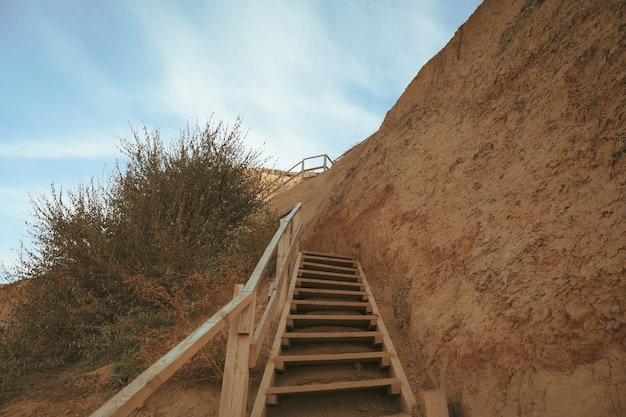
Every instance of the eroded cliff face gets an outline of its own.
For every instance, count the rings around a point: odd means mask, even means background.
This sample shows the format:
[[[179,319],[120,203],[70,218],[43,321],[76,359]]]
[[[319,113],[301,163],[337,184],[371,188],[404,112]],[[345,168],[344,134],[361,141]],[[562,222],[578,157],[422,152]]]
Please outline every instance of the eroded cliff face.
[[[371,280],[396,304],[397,323],[404,324],[429,385],[446,390],[457,414],[465,416],[626,416],[626,3],[622,1],[486,0],[443,50],[422,69],[390,111],[378,132],[346,154],[329,172],[276,199],[277,207],[296,199],[304,201],[308,227],[304,245],[311,249],[358,254]]]

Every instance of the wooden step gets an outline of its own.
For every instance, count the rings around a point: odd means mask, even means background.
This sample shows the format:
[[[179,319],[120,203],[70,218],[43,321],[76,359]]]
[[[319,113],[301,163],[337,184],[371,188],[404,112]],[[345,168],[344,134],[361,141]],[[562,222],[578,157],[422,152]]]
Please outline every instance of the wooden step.
[[[343,255],[324,253],[312,251],[303,251],[301,252],[303,257],[310,256],[314,256],[321,257],[327,259],[331,259],[348,260],[353,261],[355,260],[351,257]]]
[[[323,280],[304,278],[300,278],[296,280],[296,287],[327,289],[350,290],[359,291],[364,290],[365,286],[364,283],[339,281]]]
[[[360,275],[346,274],[337,273],[321,271],[299,270],[298,275],[299,278],[311,278],[323,280],[323,279],[341,281],[362,282]]]
[[[358,343],[371,341],[374,347],[382,345],[383,341],[383,336],[381,332],[377,331],[363,331],[345,332],[287,332],[283,333],[281,343],[282,347],[287,348],[289,347],[291,343],[304,343],[347,342]]]
[[[330,257],[314,255],[305,255],[301,258],[304,262],[308,262],[327,265],[336,266],[347,268],[355,268],[355,262],[351,259],[341,259]]]
[[[368,295],[366,291],[357,291],[335,290],[312,288],[294,288],[294,298],[296,299],[304,297],[336,298],[341,299],[347,299],[364,301],[368,301]]]
[[[304,270],[321,271],[338,273],[356,275],[357,273],[357,268],[349,268],[320,264],[308,262],[301,262],[299,268],[300,270]]]
[[[322,315],[308,314],[304,315],[292,314],[287,315],[286,325],[287,329],[292,329],[299,326],[319,326],[328,325],[352,327],[359,327],[371,329],[375,328],[377,324],[377,316],[371,315],[344,315],[336,314]]]
[[[400,393],[400,381],[396,378],[381,378],[383,379],[360,380],[356,381],[336,382],[325,384],[314,384],[291,386],[279,386],[269,387],[266,392],[266,404],[273,405],[278,405],[280,395],[286,395],[320,393],[336,392],[386,388],[389,395],[396,395]]]
[[[338,301],[322,300],[292,300],[290,307],[290,311],[293,313],[327,310],[343,310],[359,312],[364,314],[371,313],[371,305],[369,302],[349,301],[342,300]]]
[[[297,366],[312,365],[322,365],[326,364],[362,362],[364,363],[379,362],[381,370],[390,366],[390,357],[389,352],[383,351],[377,352],[340,353],[332,354],[320,354],[298,355],[282,355],[274,358],[275,370],[279,372],[284,372],[286,366],[299,365]]]
[[[409,414],[416,402],[379,310],[367,282],[367,278],[358,261],[351,258],[310,252],[301,252],[289,288],[287,303],[291,304],[282,310],[276,336],[251,415],[253,417],[263,417],[268,414],[267,404],[278,404],[282,396],[315,393],[329,393],[353,390],[373,390],[386,389],[391,394],[400,394],[397,399],[402,410]],[[389,368],[381,371],[376,369],[378,364]],[[363,361],[363,372],[358,371]],[[299,403],[297,396],[293,401]],[[322,381],[338,381],[326,383]]]

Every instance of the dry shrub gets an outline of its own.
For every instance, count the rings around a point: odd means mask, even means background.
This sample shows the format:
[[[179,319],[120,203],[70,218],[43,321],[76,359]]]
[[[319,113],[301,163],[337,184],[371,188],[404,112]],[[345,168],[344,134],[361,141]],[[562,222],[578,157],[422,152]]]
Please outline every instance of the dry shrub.
[[[179,139],[166,148],[157,130],[134,131],[133,140],[122,140],[121,149],[128,160],[116,164],[116,169],[100,182],[94,181],[70,191],[51,189],[51,196],[33,200],[33,222],[29,224],[35,249],[25,251],[17,272],[18,278],[29,282],[24,302],[16,308],[9,324],[0,335],[0,356],[7,359],[0,362],[0,400],[13,397],[18,393],[16,380],[28,373],[72,366],[94,369],[106,363],[115,362],[115,384],[125,383],[181,340],[231,298],[233,285],[246,280],[275,230],[277,219],[265,211],[261,192],[258,152],[247,151],[243,146],[243,135],[239,119],[232,128],[211,123],[182,131]],[[195,361],[208,368],[211,377],[220,378],[223,348],[211,344]]]

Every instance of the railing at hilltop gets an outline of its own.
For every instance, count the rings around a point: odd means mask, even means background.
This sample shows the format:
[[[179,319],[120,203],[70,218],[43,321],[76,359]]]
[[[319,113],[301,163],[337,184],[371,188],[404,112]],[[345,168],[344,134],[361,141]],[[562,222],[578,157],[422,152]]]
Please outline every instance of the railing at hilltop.
[[[232,416],[245,417],[248,391],[249,369],[255,366],[261,348],[268,334],[271,323],[281,314],[286,301],[288,281],[294,267],[298,250],[301,223],[298,211],[302,204],[298,203],[289,214],[282,218],[278,229],[245,285],[236,285],[234,298],[186,338],[136,378],[93,413],[90,417],[127,416],[137,408],[162,384],[179,369],[228,324],[229,331],[219,413],[220,417]],[[261,318],[255,327],[255,304],[260,280],[268,268],[270,260],[276,253],[276,276],[270,287],[271,294]]]
[[[269,191],[268,195],[272,196],[276,193],[285,189],[288,184],[297,179],[303,180],[310,177],[329,170],[334,162],[327,154],[322,154],[303,159],[288,170],[283,172],[281,176],[271,183],[267,188]],[[308,161],[321,160],[322,161],[315,164],[311,167],[306,167]]]

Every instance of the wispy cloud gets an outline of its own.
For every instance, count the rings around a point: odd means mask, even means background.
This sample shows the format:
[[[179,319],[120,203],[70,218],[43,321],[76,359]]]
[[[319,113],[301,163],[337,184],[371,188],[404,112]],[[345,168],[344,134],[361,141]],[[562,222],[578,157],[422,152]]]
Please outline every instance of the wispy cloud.
[[[103,137],[94,137],[93,133],[89,132],[74,138],[69,137],[56,138],[48,136],[37,139],[26,139],[9,142],[0,142],[0,158],[56,159],[65,159],[69,158],[84,159],[88,159],[112,157],[117,153],[117,140],[111,131]]]
[[[134,10],[140,21],[160,73],[148,93],[147,107],[153,112],[170,114],[182,119],[206,117],[213,112],[227,120],[242,115],[252,129],[249,139],[255,147],[262,146],[271,154],[277,154],[287,164],[300,157],[316,143],[331,147],[325,151],[340,153],[356,141],[365,138],[379,126],[386,110],[392,105],[418,69],[432,54],[433,44],[444,44],[446,29],[433,21],[433,2],[390,4],[371,2],[343,2],[340,8],[325,2],[284,2],[206,3],[190,12],[165,4],[158,8],[139,3]]]
[[[112,1],[90,2],[31,0],[0,5],[0,75],[0,188],[24,194],[24,189],[36,195],[53,181],[64,186],[100,173],[104,163],[112,163],[117,153],[118,136],[130,137],[130,126],[160,127],[163,139],[171,138],[186,124],[212,117],[231,124],[239,115],[250,130],[246,144],[278,159],[277,168],[287,168],[301,158],[323,152],[335,157],[373,132],[423,64],[446,43],[479,0],[400,0],[389,2],[366,0],[276,0],[198,1],[173,2],[158,0],[147,2]],[[0,222],[0,229],[25,215],[5,206]],[[17,211],[19,197],[0,190],[0,198],[13,201]]]

